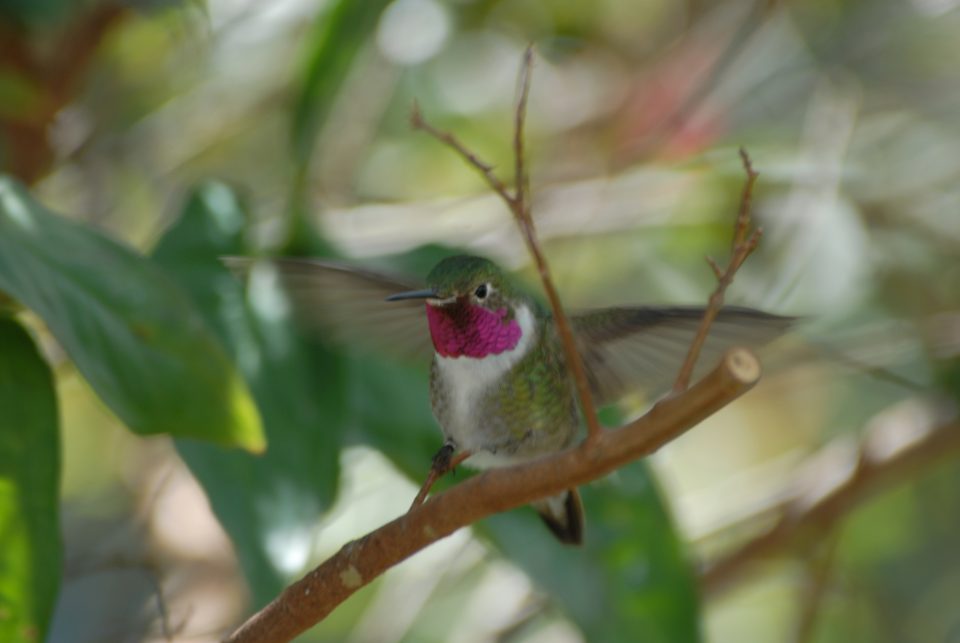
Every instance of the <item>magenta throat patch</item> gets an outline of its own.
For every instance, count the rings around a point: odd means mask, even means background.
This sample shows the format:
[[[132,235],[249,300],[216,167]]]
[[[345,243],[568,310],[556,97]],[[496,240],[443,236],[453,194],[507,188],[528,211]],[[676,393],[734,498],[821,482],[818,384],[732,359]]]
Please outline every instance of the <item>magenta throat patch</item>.
[[[522,331],[517,319],[507,319],[508,310],[504,307],[493,312],[483,307],[471,305],[466,299],[444,306],[426,305],[429,327],[433,344],[437,353],[445,357],[458,357],[463,356],[479,358],[513,349],[521,339]]]

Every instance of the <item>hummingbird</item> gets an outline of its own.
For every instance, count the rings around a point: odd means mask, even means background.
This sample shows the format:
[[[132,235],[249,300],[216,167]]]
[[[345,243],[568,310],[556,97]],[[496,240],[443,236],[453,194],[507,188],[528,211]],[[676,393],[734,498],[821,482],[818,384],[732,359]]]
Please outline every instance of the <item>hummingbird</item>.
[[[352,342],[379,343],[384,349],[430,359],[430,401],[444,440],[435,460],[465,455],[464,465],[478,470],[527,462],[573,446],[583,427],[574,384],[567,370],[563,347],[553,322],[552,314],[493,261],[476,256],[458,255],[442,259],[427,275],[425,286],[383,274],[318,260],[284,258],[272,260],[296,312],[308,325]],[[575,312],[568,316],[597,405],[613,404],[631,392],[661,393],[675,376],[704,314],[703,307],[612,307]],[[732,345],[761,346],[785,332],[794,319],[741,307],[726,307],[718,314],[699,360],[708,369]],[[531,504],[551,532],[564,544],[582,544],[584,536],[584,512],[578,491],[574,488]],[[247,261],[227,260],[233,268]]]

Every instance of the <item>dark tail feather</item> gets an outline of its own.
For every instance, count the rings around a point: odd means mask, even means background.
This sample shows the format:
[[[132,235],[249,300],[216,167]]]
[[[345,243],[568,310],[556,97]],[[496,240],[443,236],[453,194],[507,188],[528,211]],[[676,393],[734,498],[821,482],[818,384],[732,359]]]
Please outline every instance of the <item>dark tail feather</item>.
[[[562,494],[532,503],[532,505],[551,532],[564,544],[579,545],[583,544],[584,526],[584,514],[582,504],[578,490],[574,488]]]

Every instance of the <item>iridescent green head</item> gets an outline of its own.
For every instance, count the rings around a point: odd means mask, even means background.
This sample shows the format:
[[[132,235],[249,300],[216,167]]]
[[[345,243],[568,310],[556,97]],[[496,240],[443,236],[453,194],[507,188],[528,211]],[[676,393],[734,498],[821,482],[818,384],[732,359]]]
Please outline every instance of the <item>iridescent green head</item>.
[[[510,281],[496,264],[489,260],[480,257],[465,255],[458,255],[441,260],[431,271],[425,280],[437,299],[445,299],[456,297],[470,296],[476,304],[492,307],[500,304],[500,299],[514,297],[516,293]]]

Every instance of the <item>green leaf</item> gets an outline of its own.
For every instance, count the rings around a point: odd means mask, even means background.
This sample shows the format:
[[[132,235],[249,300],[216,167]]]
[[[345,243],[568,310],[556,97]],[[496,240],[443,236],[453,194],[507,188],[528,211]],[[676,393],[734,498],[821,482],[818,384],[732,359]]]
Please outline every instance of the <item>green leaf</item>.
[[[640,462],[621,469],[607,480],[581,488],[587,518],[586,543],[581,549],[558,544],[531,510],[519,510],[491,517],[478,525],[479,531],[488,533],[504,554],[528,573],[539,586],[555,598],[590,641],[643,641],[647,643],[687,643],[701,640],[697,592],[692,570],[649,470]]]
[[[309,344],[298,335],[284,309],[276,284],[264,283],[257,272],[252,276],[249,303],[245,297],[243,284],[222,265],[219,256],[244,254],[243,232],[248,218],[233,191],[220,183],[207,183],[194,190],[176,224],[164,236],[152,255],[192,297],[205,318],[229,348],[248,381],[261,412],[270,448],[260,458],[189,441],[178,441],[179,451],[206,491],[212,507],[232,539],[258,606],[279,593],[287,576],[300,572],[307,560],[318,516],[332,504],[339,476],[339,455],[346,405],[340,356],[322,347]]]
[[[59,531],[58,506],[60,460],[57,406],[51,373],[26,331],[13,319],[0,316],[0,641],[39,641],[44,640],[59,588],[62,554]]]
[[[40,315],[96,392],[130,429],[141,434],[168,433],[175,436],[198,438],[257,451],[265,448],[260,418],[246,385],[187,298],[156,264],[86,226],[54,214],[32,200],[26,190],[14,180],[0,177],[0,288]]]
[[[329,113],[340,86],[347,75],[359,51],[366,45],[384,7],[389,4],[389,0],[370,0],[362,2],[351,0],[336,0],[330,4],[327,12],[319,18],[309,38],[309,50],[307,58],[307,68],[294,113],[292,136],[296,160],[302,167],[309,162],[316,138]]]

